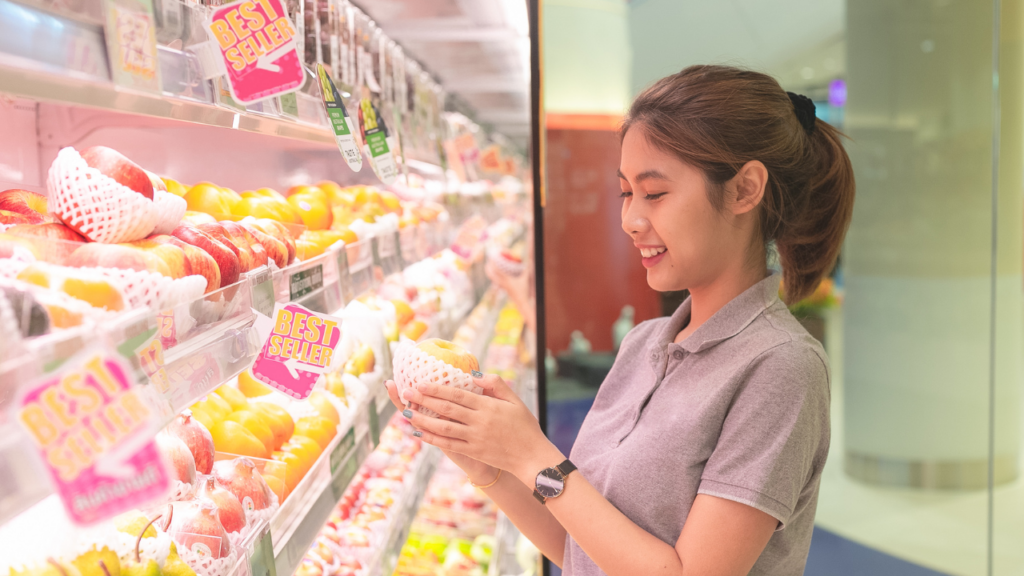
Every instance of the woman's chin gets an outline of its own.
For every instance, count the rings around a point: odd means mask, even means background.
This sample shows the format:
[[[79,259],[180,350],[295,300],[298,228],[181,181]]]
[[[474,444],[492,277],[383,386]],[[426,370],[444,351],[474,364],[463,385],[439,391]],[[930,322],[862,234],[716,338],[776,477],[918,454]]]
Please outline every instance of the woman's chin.
[[[647,277],[648,285],[654,290],[658,292],[669,292],[681,290],[686,285],[677,278],[667,278],[654,269],[647,270]]]

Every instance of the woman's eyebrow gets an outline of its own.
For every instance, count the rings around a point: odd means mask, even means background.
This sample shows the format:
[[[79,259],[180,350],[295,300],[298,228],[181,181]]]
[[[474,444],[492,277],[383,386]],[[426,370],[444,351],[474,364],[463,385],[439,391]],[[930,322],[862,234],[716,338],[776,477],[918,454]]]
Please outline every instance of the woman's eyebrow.
[[[652,169],[642,172],[636,176],[635,181],[638,183],[648,179],[652,179],[669,180],[666,176],[660,172]],[[618,169],[617,174],[620,179],[628,180],[620,170]]]

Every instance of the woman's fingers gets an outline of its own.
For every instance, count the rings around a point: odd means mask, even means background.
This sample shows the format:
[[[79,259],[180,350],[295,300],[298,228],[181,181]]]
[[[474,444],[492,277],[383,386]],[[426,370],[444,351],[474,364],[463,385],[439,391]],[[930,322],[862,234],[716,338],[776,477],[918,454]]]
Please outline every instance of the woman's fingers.
[[[519,401],[518,397],[502,378],[494,374],[489,374],[479,378],[474,378],[474,383],[478,386],[484,389],[484,394],[502,400],[515,403]]]
[[[404,403],[400,398],[398,392],[396,383],[392,380],[385,381],[386,388],[390,399],[399,411],[403,410],[405,408]]]
[[[426,430],[423,430],[419,432],[423,442],[437,447],[446,452],[453,452],[464,456],[468,456],[469,444],[463,440],[440,436]]]
[[[432,397],[437,399],[449,401],[453,403],[471,410],[475,410],[480,409],[482,402],[482,398],[478,395],[463,389],[450,386],[439,385],[433,383],[417,384],[412,390],[424,397]],[[410,400],[408,393],[406,393],[405,399]],[[411,399],[413,401],[419,402],[419,400]]]
[[[438,437],[455,440],[460,440],[464,443],[470,436],[468,427],[456,421],[442,419],[430,417],[418,412],[414,412],[413,417],[409,419],[412,425],[422,432],[425,437],[428,432]]]
[[[442,417],[460,422],[467,423],[471,421],[474,410],[468,408],[453,399],[449,399],[439,396],[432,396],[411,388],[403,393],[403,399],[434,411]],[[461,395],[449,394],[445,391],[445,396],[457,397],[461,399]],[[466,396],[472,394],[459,390]]]

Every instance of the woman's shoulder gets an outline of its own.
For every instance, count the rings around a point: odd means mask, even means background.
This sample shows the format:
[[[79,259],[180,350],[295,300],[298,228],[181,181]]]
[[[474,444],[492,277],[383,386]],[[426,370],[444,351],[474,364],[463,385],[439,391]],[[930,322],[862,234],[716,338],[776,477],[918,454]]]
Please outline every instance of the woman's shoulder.
[[[747,369],[763,376],[768,376],[767,380],[781,387],[822,387],[827,394],[830,384],[830,370],[828,357],[821,343],[809,333],[781,302],[775,302],[752,326],[748,336],[756,341],[756,350],[752,355]]]

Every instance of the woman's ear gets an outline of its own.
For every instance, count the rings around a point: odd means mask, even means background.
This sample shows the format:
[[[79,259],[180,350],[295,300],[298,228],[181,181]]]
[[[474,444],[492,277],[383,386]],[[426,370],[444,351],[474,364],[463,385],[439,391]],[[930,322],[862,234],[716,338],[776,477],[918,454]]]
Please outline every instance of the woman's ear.
[[[760,204],[764,194],[768,178],[767,168],[759,161],[753,160],[744,164],[730,181],[731,185],[726,187],[734,192],[726,208],[735,215],[743,214],[751,211]]]

